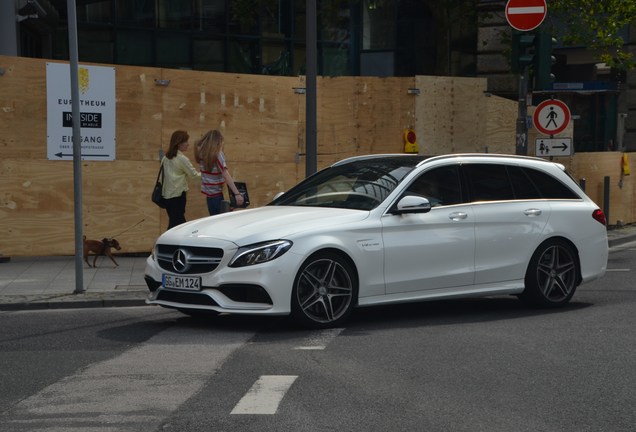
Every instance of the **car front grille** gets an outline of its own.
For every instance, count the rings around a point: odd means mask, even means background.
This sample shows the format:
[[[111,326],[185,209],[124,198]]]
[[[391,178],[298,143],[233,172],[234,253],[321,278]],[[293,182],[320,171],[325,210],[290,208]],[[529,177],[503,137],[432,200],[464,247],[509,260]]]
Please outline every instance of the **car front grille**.
[[[218,306],[218,304],[211,298],[207,295],[199,293],[185,292],[170,291],[166,290],[161,290],[158,294],[156,300],[161,301],[165,301],[178,303],[191,305],[208,306]]]
[[[226,284],[216,288],[222,293],[235,302],[254,303],[259,303],[272,305],[273,301],[265,289],[261,286],[249,284]]]
[[[199,274],[212,272],[217,268],[223,257],[223,250],[219,248],[212,248],[185,246],[166,245],[157,245],[157,262],[162,269],[172,273],[187,274]]]

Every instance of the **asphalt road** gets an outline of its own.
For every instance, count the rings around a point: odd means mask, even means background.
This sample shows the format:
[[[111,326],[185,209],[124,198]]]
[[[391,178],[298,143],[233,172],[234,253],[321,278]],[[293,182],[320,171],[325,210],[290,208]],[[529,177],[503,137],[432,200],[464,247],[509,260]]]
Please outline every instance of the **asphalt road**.
[[[0,431],[14,431],[386,431],[589,431],[634,432],[636,423],[636,290],[632,283],[636,264],[636,248],[613,249],[606,278],[580,287],[568,308],[555,311],[528,309],[510,297],[425,303],[357,310],[344,328],[319,332],[291,329],[284,320],[226,317],[201,322],[167,310],[149,307],[0,312]]]

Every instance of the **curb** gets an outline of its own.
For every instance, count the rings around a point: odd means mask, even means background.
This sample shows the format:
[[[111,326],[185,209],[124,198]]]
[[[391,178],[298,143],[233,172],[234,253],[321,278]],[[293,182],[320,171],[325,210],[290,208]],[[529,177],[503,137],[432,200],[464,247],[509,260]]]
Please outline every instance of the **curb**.
[[[49,296],[21,296],[17,299],[10,296],[0,296],[0,311],[40,310],[49,309],[66,309],[89,308],[116,307],[131,307],[146,306],[146,301],[147,292],[127,292],[122,295],[112,295],[110,292],[104,295],[96,294],[96,298],[80,299],[67,296],[68,300],[64,297],[52,298]]]
[[[0,304],[0,311],[42,310],[49,309],[67,309],[90,308],[113,307],[123,307],[146,306],[145,299],[126,300],[118,299],[105,299],[103,300],[75,301],[62,302],[58,301],[50,302],[42,302],[38,301],[28,302],[8,303]]]

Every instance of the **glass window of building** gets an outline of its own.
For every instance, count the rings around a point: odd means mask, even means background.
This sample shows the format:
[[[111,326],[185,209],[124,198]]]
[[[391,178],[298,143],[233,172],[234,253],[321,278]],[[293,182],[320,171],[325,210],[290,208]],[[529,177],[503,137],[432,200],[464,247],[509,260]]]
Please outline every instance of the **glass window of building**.
[[[101,63],[107,63],[111,64],[115,62],[114,39],[112,30],[99,28],[80,28],[78,31],[78,47],[79,55],[83,61]]]
[[[157,66],[162,67],[180,69],[192,69],[191,49],[190,36],[186,34],[167,32],[162,32],[157,35],[156,42],[156,52],[155,57]]]
[[[223,41],[216,39],[197,39],[192,42],[193,69],[198,70],[224,72],[224,52],[225,50]]]
[[[153,54],[154,50],[153,37],[154,35],[150,32],[142,30],[127,30],[119,29],[116,34],[116,63],[121,64],[146,66],[155,64]]]
[[[174,0],[157,0],[157,17],[158,27],[163,28],[168,28],[189,29],[193,27],[193,17],[192,4],[190,1]]]
[[[225,1],[211,0],[199,0],[195,2],[194,9],[194,28],[200,31],[212,32],[220,34],[226,32],[226,16]]]
[[[116,0],[116,18],[118,23],[132,25],[139,27],[156,27],[156,19],[155,0]]]
[[[77,21],[80,23],[112,23],[112,12],[113,4],[112,0],[92,0],[94,1],[82,2],[77,1],[76,9]]]
[[[364,0],[362,14],[363,18],[362,45],[362,50],[392,50],[395,46],[395,35],[396,9],[398,2],[391,2],[376,0]]]
[[[260,73],[259,68],[260,47],[257,40],[249,39],[234,38],[229,41],[228,50],[228,63],[226,67],[227,72],[254,74]]]
[[[259,33],[259,8],[254,6],[259,4],[259,2],[255,2],[243,0],[228,0],[229,4],[228,23],[228,31],[233,34],[242,35],[248,35],[257,36]]]

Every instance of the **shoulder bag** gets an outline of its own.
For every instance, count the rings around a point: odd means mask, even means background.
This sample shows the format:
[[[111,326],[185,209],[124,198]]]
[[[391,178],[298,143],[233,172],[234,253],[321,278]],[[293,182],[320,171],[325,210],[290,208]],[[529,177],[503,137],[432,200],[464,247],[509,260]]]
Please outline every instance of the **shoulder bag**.
[[[163,185],[162,186],[163,178],[163,163],[161,163],[156,182],[153,190],[151,199],[153,203],[154,203],[161,208],[166,208],[165,202],[165,198],[164,200],[162,193]]]

